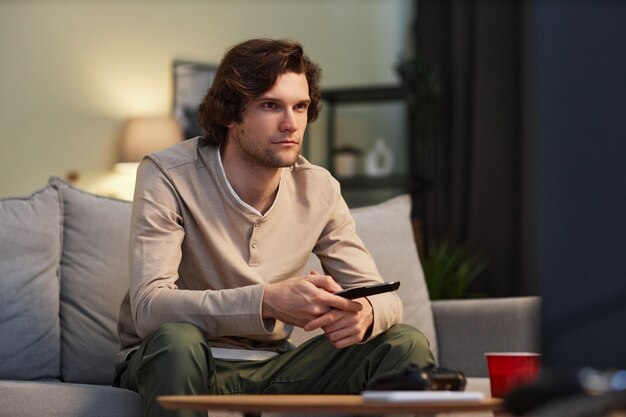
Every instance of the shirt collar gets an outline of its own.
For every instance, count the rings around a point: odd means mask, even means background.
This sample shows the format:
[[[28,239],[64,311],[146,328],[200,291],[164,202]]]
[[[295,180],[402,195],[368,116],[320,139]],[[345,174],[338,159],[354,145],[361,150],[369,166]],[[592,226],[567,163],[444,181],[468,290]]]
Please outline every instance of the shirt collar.
[[[281,174],[278,187],[277,193],[273,203],[269,210],[264,215],[260,213],[257,209],[251,206],[240,198],[230,183],[225,173],[220,151],[221,145],[217,148],[217,156],[219,169],[221,174],[224,178],[229,192],[238,203],[245,209],[255,215],[262,217],[267,216],[272,210],[278,199],[280,192],[280,183],[282,182],[283,170],[281,168]]]

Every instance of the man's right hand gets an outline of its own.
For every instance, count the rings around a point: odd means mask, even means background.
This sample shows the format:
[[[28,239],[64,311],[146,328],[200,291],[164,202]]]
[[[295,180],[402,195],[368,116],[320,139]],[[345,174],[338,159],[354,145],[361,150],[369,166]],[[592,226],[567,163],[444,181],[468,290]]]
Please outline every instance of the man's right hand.
[[[303,327],[309,322],[335,308],[335,309],[358,312],[363,308],[362,304],[340,297],[335,296],[331,294],[342,289],[329,275],[318,275],[313,270],[310,275],[288,279],[277,283],[268,284],[265,288],[262,305],[262,319],[274,318],[288,324]]]

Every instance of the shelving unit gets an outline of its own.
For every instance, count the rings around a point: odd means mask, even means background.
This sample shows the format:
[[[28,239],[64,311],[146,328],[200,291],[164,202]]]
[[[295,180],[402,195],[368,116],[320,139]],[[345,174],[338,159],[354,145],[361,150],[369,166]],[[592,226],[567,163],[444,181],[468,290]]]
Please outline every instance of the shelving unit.
[[[399,86],[369,86],[363,87],[328,89],[322,91],[322,103],[327,113],[326,140],[326,158],[329,171],[340,181],[344,196],[350,206],[355,207],[379,202],[410,190],[413,151],[409,135],[408,110],[405,91]],[[362,161],[373,144],[374,140],[381,136],[393,151],[395,161],[392,173],[381,177],[367,176],[362,169],[356,175],[345,178],[337,177],[334,160],[336,149],[346,146],[359,149],[362,153]]]

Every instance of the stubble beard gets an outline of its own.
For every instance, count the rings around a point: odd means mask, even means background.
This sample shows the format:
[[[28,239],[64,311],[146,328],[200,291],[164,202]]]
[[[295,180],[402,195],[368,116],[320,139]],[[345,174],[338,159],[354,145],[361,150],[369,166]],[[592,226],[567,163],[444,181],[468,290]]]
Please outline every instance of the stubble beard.
[[[283,157],[269,147],[267,148],[260,144],[260,141],[253,137],[244,126],[238,126],[235,138],[237,145],[241,151],[242,158],[251,163],[267,168],[278,168],[289,167],[294,165],[299,155],[299,147],[298,152],[294,152],[293,156]]]

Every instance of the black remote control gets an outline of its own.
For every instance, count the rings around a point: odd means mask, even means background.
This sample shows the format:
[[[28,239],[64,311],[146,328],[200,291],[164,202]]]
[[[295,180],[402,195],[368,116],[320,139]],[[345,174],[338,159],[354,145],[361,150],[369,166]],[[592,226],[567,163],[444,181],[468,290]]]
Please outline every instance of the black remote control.
[[[401,282],[397,281],[395,282],[388,282],[377,284],[357,287],[339,291],[333,294],[350,299],[354,299],[368,296],[396,290],[399,288]]]
[[[432,367],[421,368],[413,363],[402,371],[380,376],[370,381],[367,386],[367,390],[378,391],[464,391],[466,384],[466,379],[463,372],[440,368]]]

